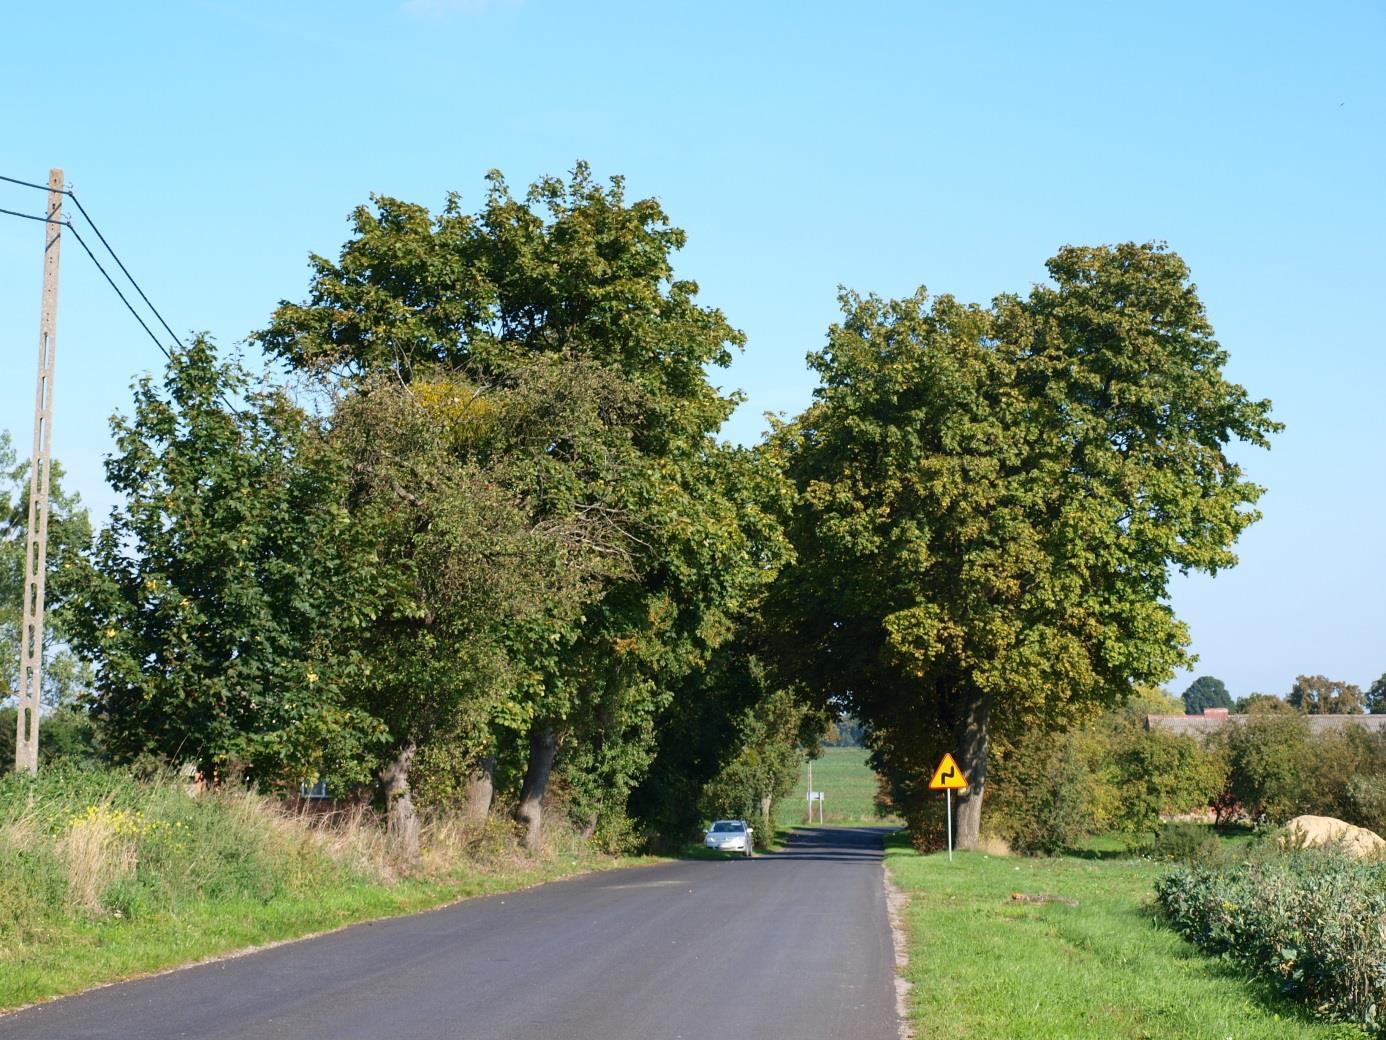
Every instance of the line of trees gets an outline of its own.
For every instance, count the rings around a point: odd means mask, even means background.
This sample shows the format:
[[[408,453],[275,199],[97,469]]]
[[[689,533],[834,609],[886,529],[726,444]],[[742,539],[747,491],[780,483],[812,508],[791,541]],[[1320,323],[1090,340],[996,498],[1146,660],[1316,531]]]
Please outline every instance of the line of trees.
[[[1158,243],[1066,248],[1048,263],[1050,282],[979,307],[922,291],[899,301],[843,294],[843,317],[810,361],[821,379],[813,405],[751,449],[720,442],[716,432],[740,400],[709,381],[745,339],[672,265],[685,239],[654,199],[627,201],[620,178],[602,185],[580,164],[567,179],[543,178],[517,198],[497,172],[477,213],[451,195],[440,213],[384,196],[357,210],[338,258],[314,257],[306,300],[282,303],[253,339],[281,368],[269,379],[199,340],[135,389],[134,412],[117,420],[107,479],[123,499],[70,579],[67,639],[96,668],[90,703],[111,756],[197,763],[206,775],[239,764],[264,786],[292,787],[309,778],[376,786],[402,848],[417,848],[419,801],[486,815],[501,798],[537,844],[547,795],[554,790],[586,834],[614,842],[686,832],[706,810],[763,813],[792,780],[797,749],[818,746],[829,720],[850,713],[900,805],[916,797],[942,751],[956,752],[973,785],[957,811],[961,847],[977,842],[991,742],[1072,724],[1187,665],[1187,632],[1167,604],[1168,573],[1229,567],[1260,491],[1224,453],[1233,439],[1264,446],[1275,429],[1268,407],[1222,377],[1224,359],[1182,260]]]
[[[1330,816],[1380,832],[1386,829],[1386,734],[1351,724],[1315,734],[1303,713],[1294,710],[1259,713],[1240,724],[1223,726],[1200,738],[1144,726],[1145,715],[1168,712],[1173,702],[1158,691],[1149,691],[1088,724],[1060,734],[1027,734],[1008,748],[997,770],[995,830],[1022,852],[1055,853],[1071,847],[1085,834],[1118,831],[1146,843],[1159,836],[1171,817],[1211,812],[1219,824],[1239,820],[1280,824],[1302,813]],[[939,823],[930,818],[920,830]]]
[[[1288,695],[1284,697],[1261,693],[1253,693],[1234,702],[1221,679],[1210,676],[1201,676],[1194,680],[1182,695],[1185,714],[1198,715],[1208,708],[1224,708],[1240,714],[1276,713],[1333,714],[1386,713],[1386,674],[1379,678],[1365,691],[1355,684],[1330,679],[1322,675],[1300,675],[1296,679]]]

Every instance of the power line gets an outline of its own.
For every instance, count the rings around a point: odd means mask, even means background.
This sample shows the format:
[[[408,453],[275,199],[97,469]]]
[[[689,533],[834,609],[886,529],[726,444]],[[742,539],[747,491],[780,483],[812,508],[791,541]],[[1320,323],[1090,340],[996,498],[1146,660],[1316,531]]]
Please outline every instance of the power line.
[[[179,336],[175,333],[123,262],[74,192],[64,187],[60,192],[73,201],[78,210],[131,285],[171,338],[181,348],[186,349]],[[35,189],[47,191],[47,186],[0,174],[0,181]],[[133,314],[134,310],[84,242],[83,247]],[[0,210],[6,214],[38,220],[47,220],[8,210]],[[76,230],[69,219],[65,224],[77,236]],[[156,339],[156,343],[167,357],[168,352]],[[136,313],[136,317],[149,333],[148,327]]]
[[[174,332],[117,255],[75,194],[70,190],[65,190],[64,194],[71,198],[86,221],[144,302],[154,314],[175,343],[181,348],[186,349],[180,338]]]
[[[3,181],[48,192],[49,186],[0,175],[0,181]],[[64,190],[63,194],[68,194]]]
[[[0,208],[0,213],[25,219],[61,226],[70,231],[125,306],[166,358],[172,360],[170,353],[140,316],[88,246],[77,230],[69,220],[57,219],[33,215]],[[4,180],[14,180],[11,178],[0,178]]]
[[[159,340],[133,307],[100,262],[94,255],[74,226],[69,222],[65,222],[67,227],[114,291],[125,305],[127,309],[146,332],[157,347],[168,360],[172,361],[172,357],[169,351]]]
[[[173,361],[171,353],[149,326],[87,244],[70,219],[57,219],[0,208],[0,214],[51,224],[59,224],[68,229],[127,309],[167,360]],[[181,338],[174,332],[125,265],[74,193],[68,189],[61,189],[59,193],[71,199],[105,249],[143,301],[179,348],[186,350]],[[47,186],[0,174],[0,181],[47,191]],[[240,412],[229,400],[224,392],[217,394],[233,415],[240,417]]]
[[[6,209],[0,208],[0,214],[4,214],[43,223],[54,224],[58,224],[70,227],[70,224],[66,221],[14,211]]]

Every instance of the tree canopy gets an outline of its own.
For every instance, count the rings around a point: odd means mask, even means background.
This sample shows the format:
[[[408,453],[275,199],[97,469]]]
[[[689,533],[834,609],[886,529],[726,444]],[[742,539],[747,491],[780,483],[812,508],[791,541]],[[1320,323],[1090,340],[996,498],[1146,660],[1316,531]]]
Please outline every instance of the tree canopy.
[[[1182,695],[1185,713],[1189,715],[1198,715],[1208,708],[1220,708],[1233,709],[1234,703],[1223,681],[1213,676],[1200,676],[1194,680]]]
[[[1302,675],[1297,677],[1289,695],[1286,699],[1289,705],[1306,714],[1357,714],[1365,711],[1367,702],[1360,688],[1356,685],[1318,675],[1310,676]]]
[[[989,738],[1012,739],[1031,727],[1057,726],[1125,696],[1135,682],[1160,683],[1187,660],[1188,634],[1167,603],[1169,570],[1215,572],[1236,562],[1231,544],[1258,515],[1252,507],[1261,491],[1224,452],[1232,439],[1264,446],[1275,429],[1268,407],[1222,377],[1225,360],[1182,259],[1161,246],[1066,247],[1047,264],[1051,280],[1024,297],[1001,296],[988,309],[921,292],[902,301],[843,294],[844,320],[829,330],[827,347],[809,358],[821,378],[814,405],[774,434],[800,496],[789,528],[799,563],[784,574],[776,601],[797,644],[786,656],[805,683],[850,705],[867,724],[878,761],[898,786],[917,785],[941,750],[958,749],[972,788],[958,810],[962,843],[977,839]]]
[[[1372,713],[1386,713],[1386,673],[1374,681],[1369,688],[1366,696],[1367,710]]]
[[[585,550],[604,540],[607,563],[564,622],[513,630],[500,644],[515,673],[507,681],[525,709],[500,721],[523,726],[530,746],[518,813],[537,841],[540,805],[552,768],[565,773],[570,794],[599,818],[639,783],[654,752],[654,720],[668,707],[674,692],[747,617],[785,550],[774,512],[785,493],[781,477],[763,453],[718,443],[714,434],[739,399],[710,385],[705,367],[726,364],[744,339],[717,310],[698,305],[696,283],[673,277],[672,255],[685,241],[654,199],[627,202],[619,177],[602,186],[581,163],[567,180],[543,178],[517,199],[497,172],[479,212],[465,214],[456,195],[435,218],[422,207],[379,196],[354,214],[353,234],[335,262],[315,256],[308,300],[282,304],[258,340],[294,368],[340,387],[344,408],[390,383],[424,398],[443,385],[458,399],[528,395],[535,412],[528,421],[492,427],[495,437],[477,437],[478,409],[471,409],[467,437],[452,438],[441,458],[435,436],[394,461],[404,471],[432,452],[434,471],[470,460],[544,530],[582,529]],[[586,400],[583,422],[571,427],[543,409]],[[357,462],[379,442],[374,435],[355,441]]]

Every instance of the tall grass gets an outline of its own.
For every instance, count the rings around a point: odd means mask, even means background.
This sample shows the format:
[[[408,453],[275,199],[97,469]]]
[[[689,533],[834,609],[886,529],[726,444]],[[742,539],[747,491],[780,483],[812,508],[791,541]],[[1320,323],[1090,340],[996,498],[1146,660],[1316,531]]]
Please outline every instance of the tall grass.
[[[384,914],[406,912],[468,895],[514,887],[617,862],[597,855],[561,826],[550,829],[549,848],[535,857],[522,852],[509,825],[494,819],[480,824],[441,816],[424,821],[421,859],[406,863],[397,857],[376,814],[366,805],[331,813],[295,811],[279,801],[236,788],[196,794],[172,778],[143,781],[120,771],[47,768],[36,778],[11,774],[0,779],[0,944],[0,1008],[271,940],[289,938]]]

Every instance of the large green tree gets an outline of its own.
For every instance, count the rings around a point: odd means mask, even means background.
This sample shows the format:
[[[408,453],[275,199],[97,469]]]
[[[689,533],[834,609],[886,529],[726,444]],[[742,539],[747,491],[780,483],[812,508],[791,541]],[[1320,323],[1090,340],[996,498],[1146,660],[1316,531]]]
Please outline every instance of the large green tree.
[[[600,486],[619,485],[634,457],[625,425],[613,418],[638,407],[641,399],[617,374],[596,365],[541,358],[512,373],[507,385],[479,386],[445,378],[364,384],[338,402],[329,439],[352,469],[352,516],[373,534],[374,554],[397,576],[392,599],[369,621],[357,645],[370,670],[356,682],[351,699],[387,727],[390,751],[381,769],[392,827],[411,853],[418,842],[409,778],[417,753],[436,767],[449,756],[460,766],[494,763],[494,726],[528,730],[544,688],[543,674],[578,636],[583,619],[608,580],[630,573],[634,536],[619,505],[594,493]],[[473,771],[467,791],[480,816],[489,805],[491,765]]]
[[[1365,711],[1367,702],[1359,686],[1339,680],[1331,680],[1321,675],[1300,675],[1296,679],[1286,702],[1298,710],[1307,714],[1357,714]]]
[[[743,339],[719,311],[698,305],[696,283],[675,278],[671,256],[685,241],[653,198],[628,202],[620,178],[602,185],[580,164],[568,179],[543,178],[517,198],[496,172],[481,210],[468,215],[455,195],[436,216],[419,206],[380,196],[354,214],[354,234],[335,261],[315,256],[308,300],[282,304],[258,341],[300,371],[335,380],[347,395],[386,377],[405,387],[444,378],[492,389],[512,387],[535,360],[595,367],[618,378],[639,403],[635,410],[605,410],[591,444],[621,445],[619,474],[592,467],[564,471],[575,478],[560,501],[549,498],[546,468],[561,461],[570,446],[541,424],[534,427],[530,470],[509,469],[501,483],[547,524],[606,517],[627,535],[622,567],[605,572],[598,590],[571,623],[506,642],[529,748],[516,811],[532,842],[539,840],[542,801],[555,763],[569,769],[588,824],[613,804],[580,781],[595,770],[608,786],[630,788],[649,763],[656,718],[668,708],[675,689],[730,635],[784,552],[778,527],[761,498],[777,493],[779,477],[761,454],[717,443],[715,433],[738,400],[709,384],[706,367],[726,364]]]
[[[1113,247],[1065,248],[1047,264],[1051,282],[983,308],[923,293],[898,301],[844,294],[844,320],[830,329],[826,349],[809,357],[822,382],[810,409],[775,432],[800,495],[790,532],[800,562],[784,575],[777,601],[793,639],[785,650],[805,682],[846,701],[868,725],[877,761],[898,786],[918,784],[942,750],[955,750],[972,786],[957,808],[960,846],[977,842],[990,741],[1051,725],[1125,698],[1136,682],[1159,683],[1189,660],[1187,631],[1168,605],[1170,569],[1213,572],[1236,562],[1230,546],[1257,514],[1252,507],[1260,493],[1225,452],[1233,439],[1264,446],[1274,428],[1268,407],[1222,377],[1225,360],[1181,258],[1159,246],[1127,244]]]
[[[1200,676],[1194,680],[1182,695],[1185,713],[1189,715],[1198,715],[1208,708],[1219,708],[1232,709],[1234,705],[1231,697],[1223,681],[1213,676]]]
[[[346,698],[361,674],[361,661],[342,649],[390,594],[390,576],[378,567],[348,514],[348,476],[339,459],[320,445],[320,431],[283,392],[262,386],[237,362],[220,363],[211,344],[202,339],[173,356],[161,385],[146,376],[136,385],[133,415],[113,419],[116,449],[106,462],[108,483],[122,497],[96,541],[71,610],[73,643],[97,664],[93,711],[105,722],[109,750],[120,759],[151,753],[175,763],[194,762],[209,776],[233,763],[249,763],[263,782],[292,784],[327,773],[347,781],[365,781],[386,734],[379,720],[354,708]]]
[[[1366,705],[1369,712],[1378,714],[1386,713],[1386,674],[1382,674],[1370,686],[1366,695]]]

